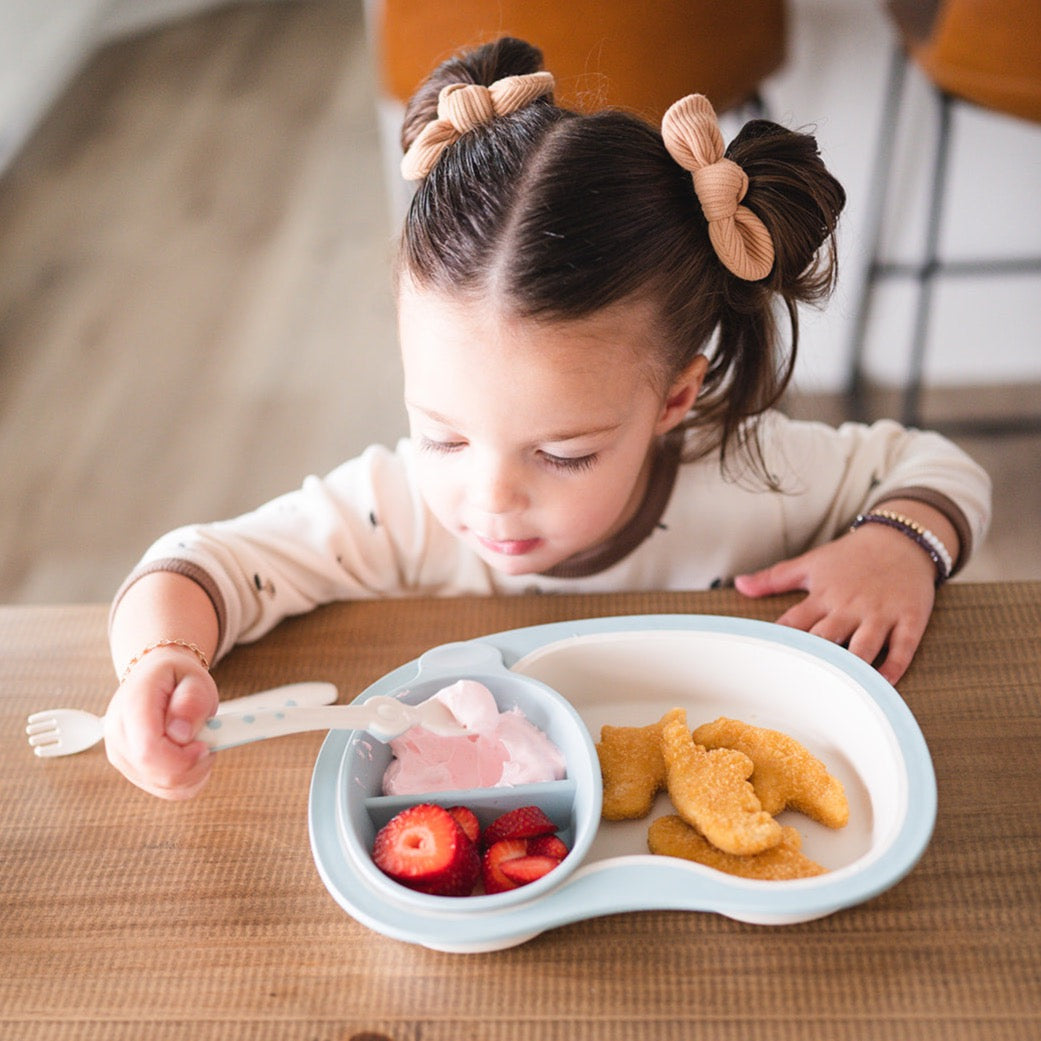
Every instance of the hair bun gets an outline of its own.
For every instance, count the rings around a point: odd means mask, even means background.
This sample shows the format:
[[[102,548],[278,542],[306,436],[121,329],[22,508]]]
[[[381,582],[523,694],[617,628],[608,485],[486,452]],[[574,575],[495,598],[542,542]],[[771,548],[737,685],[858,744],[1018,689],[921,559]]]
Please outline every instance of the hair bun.
[[[845,193],[841,185],[825,167],[813,135],[789,130],[769,121],[755,120],[746,124],[729,145],[726,153],[748,173],[750,186],[744,204],[756,213],[770,232],[775,252],[775,262],[770,281],[772,287],[788,296],[806,303],[817,303],[830,293],[837,273],[834,233],[845,202]]]

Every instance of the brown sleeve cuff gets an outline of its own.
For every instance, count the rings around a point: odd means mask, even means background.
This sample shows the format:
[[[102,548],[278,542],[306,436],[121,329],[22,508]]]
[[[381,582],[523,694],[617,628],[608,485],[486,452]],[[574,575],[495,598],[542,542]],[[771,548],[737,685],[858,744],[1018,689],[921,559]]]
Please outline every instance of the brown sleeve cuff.
[[[885,500],[898,499],[907,499],[921,502],[936,509],[945,515],[955,529],[959,540],[959,551],[953,565],[951,575],[956,574],[972,555],[973,541],[971,528],[963,512],[956,503],[945,495],[932,489],[921,487],[907,487],[886,491]],[[871,508],[875,508],[879,503],[872,503]]]
[[[109,628],[111,629],[112,618],[119,604],[131,586],[147,575],[159,572],[170,572],[186,577],[201,587],[211,602],[217,617],[218,627],[217,649],[222,646],[226,629],[227,613],[224,600],[217,584],[205,570],[191,562],[180,558],[162,558],[147,563],[133,570],[120,586],[113,600],[109,614]]]

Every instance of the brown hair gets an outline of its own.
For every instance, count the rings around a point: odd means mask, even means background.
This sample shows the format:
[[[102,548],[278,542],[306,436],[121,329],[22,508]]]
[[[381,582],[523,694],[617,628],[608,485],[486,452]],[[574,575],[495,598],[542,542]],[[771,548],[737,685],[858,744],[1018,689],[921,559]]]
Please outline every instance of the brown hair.
[[[612,109],[584,116],[557,107],[550,96],[474,129],[446,148],[413,197],[402,232],[398,271],[422,288],[464,297],[492,294],[519,317],[576,320],[624,299],[653,299],[660,315],[661,357],[653,360],[665,388],[701,352],[711,358],[704,384],[685,426],[704,429],[696,455],[720,446],[723,455],[736,438],[762,469],[756,432],[745,423],[778,402],[792,376],[798,339],[798,304],[823,300],[833,287],[836,268],[833,231],[846,198],[842,187],[824,168],[814,138],[762,120],[748,122],[725,151],[748,175],[749,187],[743,203],[764,222],[774,242],[775,262],[767,278],[748,283],[727,272],[713,251],[691,178],[668,154],[659,131],[633,115]],[[504,38],[443,63],[419,88],[407,107],[401,136],[404,149],[436,114],[438,94],[449,83],[491,84],[500,78],[541,70],[542,53],[522,40]],[[786,346],[777,324],[777,301],[783,301],[792,334]]]

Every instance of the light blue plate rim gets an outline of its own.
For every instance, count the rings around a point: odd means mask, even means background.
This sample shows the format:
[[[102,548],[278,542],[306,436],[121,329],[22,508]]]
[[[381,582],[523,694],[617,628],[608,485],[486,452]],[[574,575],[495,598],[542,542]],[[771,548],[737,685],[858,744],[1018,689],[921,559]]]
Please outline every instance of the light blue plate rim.
[[[741,920],[780,924],[810,920],[864,902],[896,884],[914,867],[928,845],[936,821],[937,793],[932,760],[918,723],[898,692],[869,665],[837,645],[798,630],[768,622],[726,616],[687,614],[646,614],[583,619],[519,628],[478,638],[499,648],[508,667],[537,649],[565,639],[602,633],[681,630],[745,636],[792,648],[827,662],[854,680],[875,703],[891,727],[906,770],[909,799],[908,812],[895,838],[878,857],[867,859],[862,870],[782,883],[751,882],[726,876],[684,861],[641,854],[600,860],[581,866],[558,887],[532,901],[484,915],[451,908],[425,916],[394,905],[360,878],[345,858],[336,822],[336,782],[350,732],[330,731],[316,759],[309,795],[309,835],[317,870],[328,891],[344,910],[371,929],[396,939],[446,950],[483,950],[518,943],[548,929],[600,915],[642,910],[711,911]],[[371,685],[361,696],[390,692],[408,683],[416,673],[418,659],[398,667]]]

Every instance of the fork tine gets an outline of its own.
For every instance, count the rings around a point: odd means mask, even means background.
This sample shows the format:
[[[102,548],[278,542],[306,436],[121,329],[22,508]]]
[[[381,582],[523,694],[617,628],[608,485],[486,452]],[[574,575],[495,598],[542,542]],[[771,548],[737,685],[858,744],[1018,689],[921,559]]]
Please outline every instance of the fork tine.
[[[33,746],[33,752],[38,757],[59,757],[67,754],[66,750],[59,740],[50,744],[42,744]]]
[[[29,744],[38,756],[54,757],[74,754],[94,745],[102,737],[101,719],[92,713],[82,710],[65,708],[46,710],[29,715],[25,732],[29,735]]]
[[[45,716],[41,718],[36,718],[29,716],[25,732],[30,735],[46,734],[51,732],[58,733],[58,722],[51,716]]]

